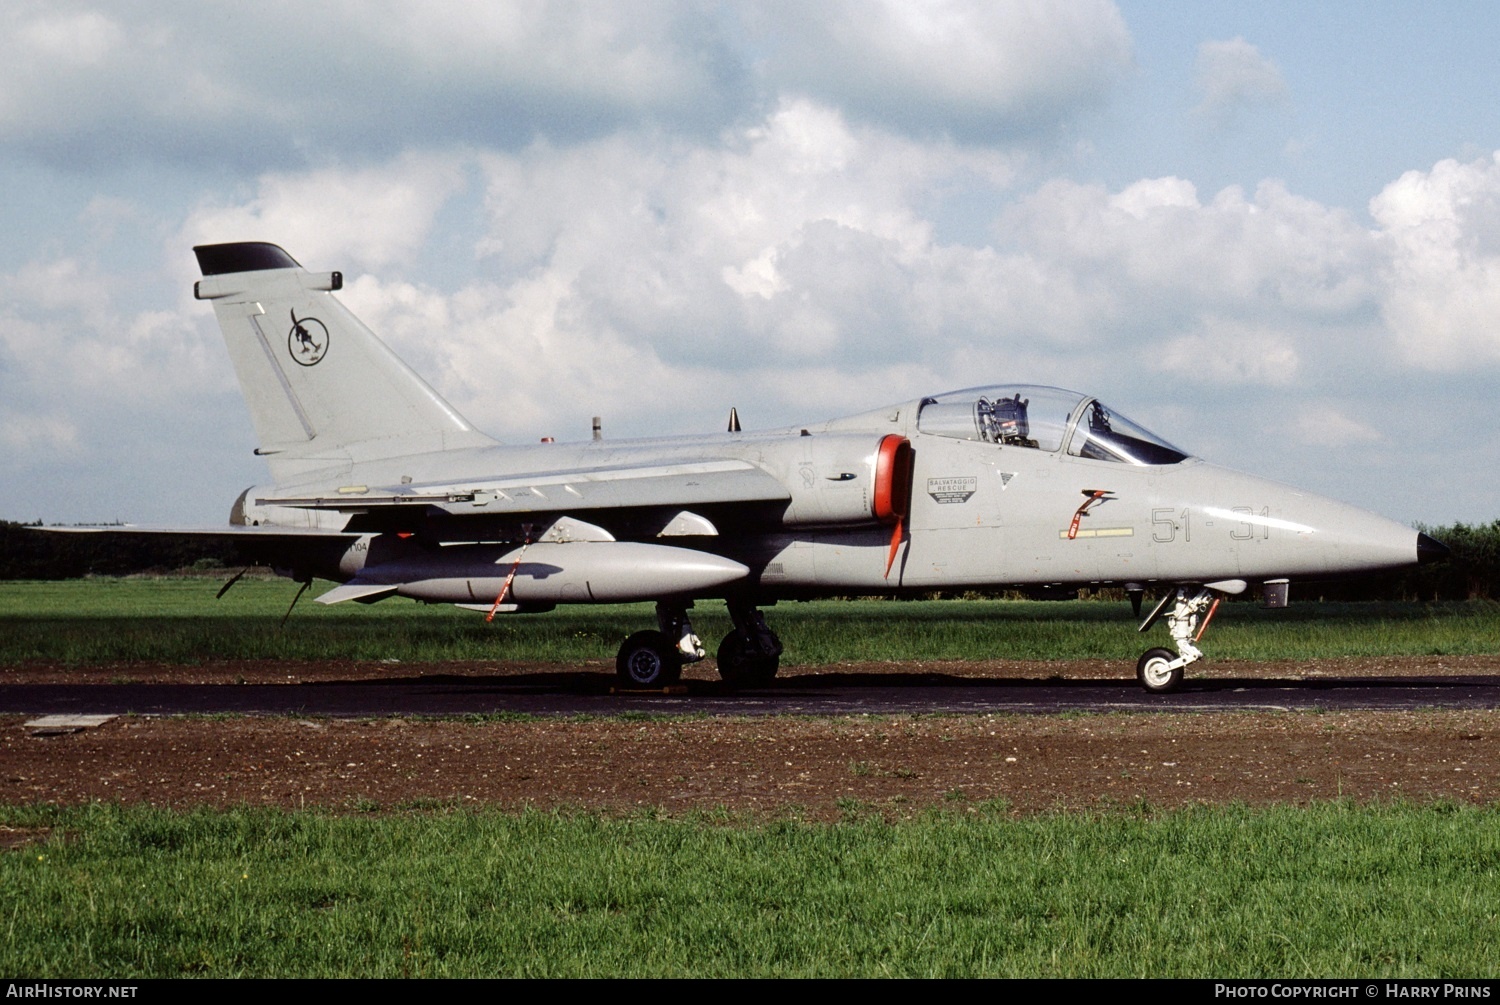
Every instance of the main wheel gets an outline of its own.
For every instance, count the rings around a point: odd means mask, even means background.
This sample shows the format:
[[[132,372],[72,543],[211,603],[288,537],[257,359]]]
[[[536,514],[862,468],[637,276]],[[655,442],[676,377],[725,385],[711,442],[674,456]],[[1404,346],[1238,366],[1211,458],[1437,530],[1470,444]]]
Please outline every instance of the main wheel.
[[[732,631],[721,642],[715,655],[721,678],[727,683],[738,686],[759,686],[767,684],[774,678],[779,668],[779,654],[769,655],[748,651],[745,641],[738,631]]]
[[[1138,681],[1145,690],[1152,693],[1168,693],[1178,690],[1184,677],[1182,667],[1168,668],[1177,657],[1170,649],[1155,648],[1145,652],[1138,661],[1137,668]]]
[[[674,683],[681,678],[682,660],[671,640],[661,631],[645,630],[633,634],[622,643],[617,655],[617,674],[624,686],[635,688],[656,688]]]

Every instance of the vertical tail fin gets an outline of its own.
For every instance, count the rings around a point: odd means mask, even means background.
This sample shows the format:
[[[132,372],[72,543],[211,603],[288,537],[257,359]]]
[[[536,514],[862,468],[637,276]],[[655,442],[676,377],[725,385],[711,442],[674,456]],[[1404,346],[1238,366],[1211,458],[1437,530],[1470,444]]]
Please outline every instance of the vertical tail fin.
[[[212,301],[260,442],[259,453],[268,457],[273,478],[280,482],[304,473],[364,461],[439,450],[492,445],[494,441],[477,431],[331,294],[343,286],[340,272],[309,273],[277,245],[254,242],[197,246],[194,250],[205,278],[195,285],[195,297]]]

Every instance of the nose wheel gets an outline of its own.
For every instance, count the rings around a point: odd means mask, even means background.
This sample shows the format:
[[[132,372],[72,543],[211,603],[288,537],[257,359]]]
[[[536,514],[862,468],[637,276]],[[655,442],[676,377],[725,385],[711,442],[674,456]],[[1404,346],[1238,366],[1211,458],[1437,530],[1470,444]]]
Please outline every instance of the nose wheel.
[[[1184,675],[1184,665],[1173,665],[1179,662],[1172,651],[1164,648],[1153,648],[1142,654],[1137,664],[1137,680],[1145,690],[1152,693],[1169,693],[1177,690],[1181,685]]]

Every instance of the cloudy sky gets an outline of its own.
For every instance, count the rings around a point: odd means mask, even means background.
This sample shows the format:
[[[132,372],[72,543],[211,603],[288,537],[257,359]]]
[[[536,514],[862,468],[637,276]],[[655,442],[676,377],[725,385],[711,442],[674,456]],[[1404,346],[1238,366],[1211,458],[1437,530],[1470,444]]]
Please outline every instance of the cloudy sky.
[[[313,269],[345,272],[344,301],[478,426],[508,442],[587,437],[595,413],[610,437],[719,430],[732,403],[748,428],[815,420],[964,386],[1018,380],[1082,389],[1204,458],[1358,503],[1405,522],[1490,521],[1500,509],[1500,9],[1489,3],[1173,3],[1023,0],[756,2],[278,2],[11,0],[0,11],[0,518],[20,520],[221,523],[239,490],[266,477],[210,308],[191,299],[194,243],[268,239]]]

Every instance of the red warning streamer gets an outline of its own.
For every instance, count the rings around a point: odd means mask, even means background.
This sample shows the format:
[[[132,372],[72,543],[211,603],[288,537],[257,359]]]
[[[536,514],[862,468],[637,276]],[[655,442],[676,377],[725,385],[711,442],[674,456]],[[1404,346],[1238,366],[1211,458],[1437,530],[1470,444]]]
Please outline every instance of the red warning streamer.
[[[523,545],[518,555],[504,581],[500,592],[485,619],[487,623],[491,621],[501,606],[511,587],[517,571],[526,551],[531,543],[528,539]]]
[[[903,538],[904,526],[903,518],[898,517],[895,524],[889,548],[887,561],[884,572],[884,578],[888,579],[901,543]]]

